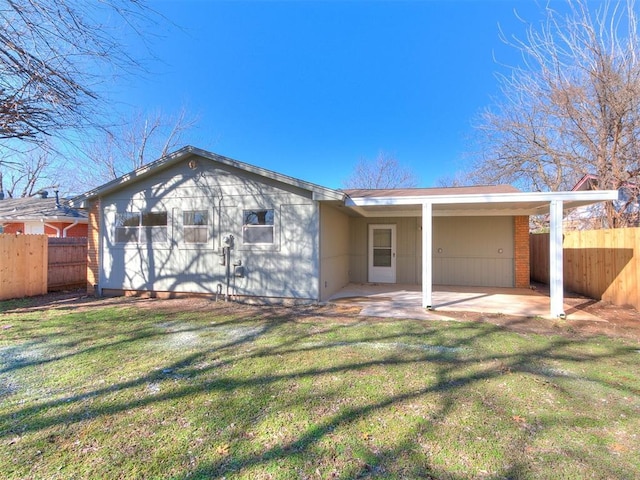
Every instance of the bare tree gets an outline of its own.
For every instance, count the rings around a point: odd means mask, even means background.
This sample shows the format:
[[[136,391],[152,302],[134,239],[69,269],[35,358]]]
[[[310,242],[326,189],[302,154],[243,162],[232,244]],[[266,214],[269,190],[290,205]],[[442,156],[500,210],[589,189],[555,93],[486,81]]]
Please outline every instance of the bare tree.
[[[60,162],[55,160],[50,149],[33,149],[16,156],[17,161],[7,162],[0,173],[0,190],[4,192],[6,198],[31,197],[43,190],[57,188],[60,182],[60,178],[64,176],[66,172]]]
[[[79,163],[84,165],[78,170],[82,176],[82,183],[85,189],[116,178],[128,172],[138,168],[169,153],[183,143],[184,134],[195,127],[199,118],[188,114],[187,110],[184,106],[177,114],[172,115],[166,114],[159,110],[147,115],[141,112],[136,113],[116,127],[85,144],[82,149],[88,161]]]
[[[586,172],[596,175],[600,189],[626,189],[629,194],[621,204],[607,204],[603,223],[607,228],[627,225],[630,206],[637,205],[640,176],[640,39],[637,33],[637,18],[634,1],[591,3],[586,0],[571,0],[560,5],[562,13],[547,6],[543,23],[539,27],[529,26],[523,39],[501,37],[522,55],[522,66],[511,67],[508,75],[499,76],[501,87],[501,100],[482,114],[478,127],[482,143],[482,154],[470,177],[477,183],[511,183],[530,189],[541,191],[570,189]]]
[[[437,187],[459,187],[466,186],[472,184],[468,176],[464,171],[458,171],[451,175],[443,175],[436,179],[435,183]]]
[[[97,102],[100,98],[98,86],[105,78],[105,70],[126,71],[137,67],[137,62],[130,57],[120,41],[124,32],[113,32],[114,25],[125,26],[135,31],[154,14],[139,0],[2,0],[0,7],[0,139],[20,139],[38,143],[46,135],[58,135],[63,131],[97,125],[101,117]],[[114,16],[122,21],[117,22]]]
[[[347,179],[343,181],[343,187],[349,189],[377,189],[410,188],[415,187],[419,184],[417,174],[408,167],[402,166],[393,156],[381,151],[373,162],[365,158],[361,158],[354,168],[353,172]]]
[[[175,115],[165,115],[158,111],[148,116],[144,116],[140,113],[132,116],[131,123],[121,125],[116,129],[98,134],[81,147],[77,155],[73,154],[74,150],[70,149],[64,154],[57,148],[48,144],[31,148],[23,152],[14,151],[4,159],[0,158],[0,191],[4,191],[5,197],[25,197],[32,196],[42,190],[55,188],[63,195],[83,192],[91,188],[120,176],[168,153],[180,144],[184,133],[195,125],[197,118],[188,116],[184,108]]]

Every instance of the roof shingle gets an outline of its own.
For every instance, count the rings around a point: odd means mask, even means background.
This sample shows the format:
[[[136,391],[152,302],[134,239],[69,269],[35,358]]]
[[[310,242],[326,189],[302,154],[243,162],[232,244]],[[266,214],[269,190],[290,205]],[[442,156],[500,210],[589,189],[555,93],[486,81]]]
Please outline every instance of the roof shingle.
[[[0,200],[0,220],[5,221],[33,220],[48,219],[55,220],[68,219],[72,221],[81,220],[86,220],[87,216],[86,212],[70,208],[62,203],[57,206],[55,198],[28,197],[26,198],[11,198]]]

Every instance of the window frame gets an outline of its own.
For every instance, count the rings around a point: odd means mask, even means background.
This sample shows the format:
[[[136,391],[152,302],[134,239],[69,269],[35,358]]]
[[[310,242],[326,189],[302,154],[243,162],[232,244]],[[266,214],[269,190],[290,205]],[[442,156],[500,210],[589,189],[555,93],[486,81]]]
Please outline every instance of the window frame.
[[[189,210],[181,210],[182,230],[182,243],[187,246],[191,247],[195,247],[208,244],[212,240],[211,229],[213,222],[213,218],[209,209],[191,209]],[[203,224],[196,223],[190,224],[186,222],[186,214],[204,214],[207,222]],[[202,241],[193,241],[187,240],[187,231],[200,232],[204,231],[206,238]]]
[[[241,231],[242,245],[251,248],[262,248],[271,249],[276,248],[278,242],[277,235],[277,217],[275,208],[256,207],[258,208],[242,208],[242,220]],[[270,230],[271,241],[248,241],[247,236],[247,232],[264,230],[265,231]],[[264,212],[264,220],[261,220],[258,214],[256,222],[248,223],[248,216],[257,212]]]
[[[121,246],[133,245],[160,244],[167,244],[169,241],[169,212],[166,210],[140,210],[138,211],[129,211],[115,212],[114,235],[114,243]],[[164,216],[164,224],[159,224],[153,221],[148,224],[144,222],[146,220],[160,217]],[[164,234],[162,239],[154,239],[154,229],[163,229]],[[130,229],[126,240],[120,240],[120,231]],[[135,232],[135,239],[128,240],[129,235],[133,238],[132,233]],[[131,221],[137,217],[137,224],[133,225]],[[121,220],[125,218],[124,222]]]

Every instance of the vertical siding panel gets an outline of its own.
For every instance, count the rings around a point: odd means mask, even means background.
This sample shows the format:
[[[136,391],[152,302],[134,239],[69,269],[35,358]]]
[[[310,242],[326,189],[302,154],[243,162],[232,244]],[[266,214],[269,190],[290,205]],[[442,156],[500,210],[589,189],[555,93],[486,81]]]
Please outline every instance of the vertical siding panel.
[[[437,258],[440,266],[434,270],[434,283],[438,284],[513,287],[515,283],[515,222],[513,217],[436,217],[434,221],[434,264]],[[528,284],[528,265],[524,265],[523,270],[526,277],[524,281]],[[525,242],[529,242],[528,233],[523,237]],[[524,261],[528,264],[528,256]]]
[[[320,300],[325,300],[349,282],[349,218],[342,210],[326,205],[320,204],[320,287],[321,291]]]

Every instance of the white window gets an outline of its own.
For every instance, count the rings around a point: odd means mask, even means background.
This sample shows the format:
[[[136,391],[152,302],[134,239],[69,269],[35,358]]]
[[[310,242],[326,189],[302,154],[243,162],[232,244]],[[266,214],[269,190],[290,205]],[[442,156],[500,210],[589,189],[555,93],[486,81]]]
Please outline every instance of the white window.
[[[116,239],[116,243],[146,243],[167,242],[167,212],[125,212],[117,214],[115,235]]]
[[[194,211],[183,211],[183,237],[185,243],[204,243],[208,242],[210,229],[209,212],[205,210],[198,210]]]
[[[243,244],[274,244],[274,209],[264,209],[262,210],[243,210]]]

